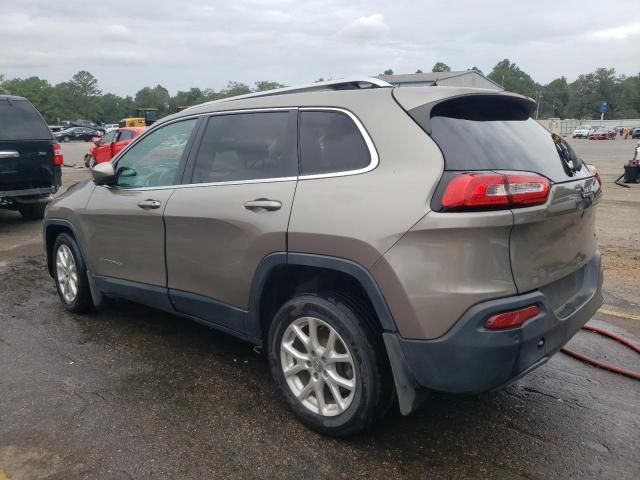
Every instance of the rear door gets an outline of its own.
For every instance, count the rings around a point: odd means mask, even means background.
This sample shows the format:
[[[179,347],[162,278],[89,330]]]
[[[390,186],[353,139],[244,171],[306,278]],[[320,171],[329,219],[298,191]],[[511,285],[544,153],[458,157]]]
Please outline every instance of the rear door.
[[[259,263],[270,253],[286,251],[287,227],[295,190],[298,171],[297,148],[297,109],[274,110],[215,115],[208,118],[199,146],[186,181],[189,185],[177,188],[165,209],[168,281],[170,296],[176,309],[236,331],[243,331],[241,311],[248,308],[250,287]]]
[[[59,183],[60,167],[54,165],[53,137],[42,117],[32,104],[26,100],[15,97],[0,96],[0,192],[8,191],[50,187]]]
[[[430,134],[443,152],[446,171],[455,172],[486,170],[498,172],[510,171],[531,172],[542,175],[551,181],[547,202],[541,205],[512,209],[513,223],[509,248],[513,277],[519,293],[529,291],[570,275],[590,260],[596,252],[595,221],[595,207],[600,197],[600,184],[595,175],[577,156],[565,140],[541,127],[530,115],[534,104],[527,99],[509,94],[469,95],[456,97],[434,104],[426,104],[409,110],[410,115]],[[402,94],[397,90],[393,93],[400,98]]]

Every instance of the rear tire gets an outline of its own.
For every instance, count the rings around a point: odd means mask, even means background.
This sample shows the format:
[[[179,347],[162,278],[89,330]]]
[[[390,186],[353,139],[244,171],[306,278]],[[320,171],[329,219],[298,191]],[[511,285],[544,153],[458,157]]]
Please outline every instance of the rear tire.
[[[18,211],[25,220],[34,220],[43,219],[46,207],[46,203],[42,202],[37,203],[21,204],[18,207]]]
[[[75,239],[67,233],[61,233],[56,239],[53,246],[52,251],[53,272],[57,291],[60,299],[65,308],[72,313],[83,313],[91,310],[93,305],[87,274],[86,266]]]
[[[355,301],[345,296],[305,294],[297,296],[285,303],[276,314],[270,328],[268,342],[268,355],[272,375],[293,412],[304,425],[321,434],[338,437],[345,437],[353,435],[368,427],[385,414],[393,400],[393,380],[381,336],[368,321],[369,312]],[[316,333],[315,348],[311,328],[313,323]],[[302,343],[300,333],[306,335],[307,343]],[[349,360],[334,361],[337,355]],[[289,347],[299,352],[291,356]],[[285,368],[291,370],[285,375]]]

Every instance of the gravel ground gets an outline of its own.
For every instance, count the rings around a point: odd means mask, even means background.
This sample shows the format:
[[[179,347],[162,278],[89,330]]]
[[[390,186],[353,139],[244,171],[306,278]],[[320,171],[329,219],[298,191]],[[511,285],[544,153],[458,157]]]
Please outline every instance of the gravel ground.
[[[327,439],[306,430],[292,416],[271,381],[264,357],[242,342],[199,325],[154,310],[119,301],[99,313],[86,316],[71,315],[62,308],[44,266],[39,222],[23,222],[16,213],[0,212],[0,479],[65,479],[338,478],[594,478],[640,479],[640,383],[591,367],[562,354],[502,392],[472,397],[433,395],[419,411],[406,418],[394,412],[371,431],[346,441]],[[625,190],[612,184],[633,150],[631,141],[574,141],[577,151],[602,171],[606,196],[599,209],[598,236],[606,258],[605,305],[592,322],[640,341],[639,291],[640,185]],[[570,343],[571,347],[610,362],[640,370],[640,361],[616,343],[582,331]],[[80,164],[87,144],[64,144],[65,164]],[[85,169],[64,168],[65,185],[89,176]]]

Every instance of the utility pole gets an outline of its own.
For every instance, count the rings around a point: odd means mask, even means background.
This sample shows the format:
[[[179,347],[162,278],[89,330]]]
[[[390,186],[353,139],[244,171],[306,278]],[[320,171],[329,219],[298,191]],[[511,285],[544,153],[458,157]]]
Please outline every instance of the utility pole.
[[[540,92],[538,89],[537,93],[536,108],[536,120],[538,120],[539,114],[540,102],[540,98],[542,97]]]

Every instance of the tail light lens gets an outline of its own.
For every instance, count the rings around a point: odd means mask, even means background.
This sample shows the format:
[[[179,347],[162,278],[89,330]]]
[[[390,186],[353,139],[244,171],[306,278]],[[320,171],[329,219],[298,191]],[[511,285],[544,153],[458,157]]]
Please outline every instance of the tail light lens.
[[[546,177],[530,172],[499,172],[479,171],[477,172],[464,172],[451,178],[447,184],[442,196],[441,205],[445,210],[488,209],[492,207],[503,208],[518,206],[529,206],[545,203],[549,192],[550,182]]]
[[[540,308],[536,305],[532,305],[530,306],[516,310],[504,312],[492,315],[485,323],[485,328],[492,330],[497,330],[518,327],[525,323],[529,319],[534,317],[540,313]]]
[[[62,166],[64,162],[64,158],[63,156],[62,149],[59,143],[55,142],[52,145],[54,157],[53,161],[55,166]]]
[[[599,186],[602,186],[602,182],[598,169],[593,165],[588,165],[589,170],[594,174],[594,176],[598,182]]]

